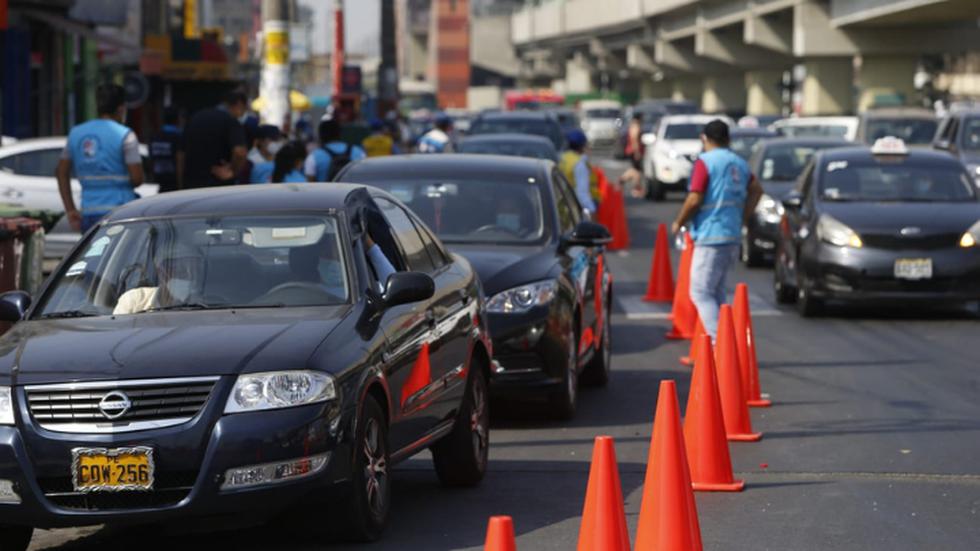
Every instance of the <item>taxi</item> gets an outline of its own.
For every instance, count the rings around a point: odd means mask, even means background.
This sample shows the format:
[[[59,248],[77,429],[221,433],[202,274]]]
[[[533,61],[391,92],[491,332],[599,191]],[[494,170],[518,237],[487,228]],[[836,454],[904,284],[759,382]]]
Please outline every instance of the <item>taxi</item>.
[[[876,140],[875,145],[818,151],[799,179],[795,190],[783,199],[785,211],[780,226],[774,274],[774,290],[778,302],[795,302],[802,316],[818,315],[828,301],[904,304],[912,300],[960,305],[980,299],[980,201],[977,190],[963,163],[943,153],[909,148],[899,139],[891,137]]]

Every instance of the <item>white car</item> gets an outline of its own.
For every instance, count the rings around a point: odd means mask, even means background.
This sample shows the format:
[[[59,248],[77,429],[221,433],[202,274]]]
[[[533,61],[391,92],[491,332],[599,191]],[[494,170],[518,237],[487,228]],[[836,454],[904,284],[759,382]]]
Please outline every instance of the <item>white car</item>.
[[[20,140],[0,148],[0,203],[32,210],[38,209],[63,212],[64,208],[59,194],[55,171],[67,138],[62,136]],[[81,236],[70,228],[64,216],[45,238],[45,271],[49,271],[71,248]],[[158,184],[143,184],[135,190],[142,197],[158,193]],[[80,205],[81,193],[80,183],[73,178],[71,183],[75,204]],[[145,146],[141,145],[141,152],[145,161],[147,154]]]
[[[795,138],[842,138],[849,141],[856,141],[860,118],[852,116],[826,116],[824,117],[794,117],[778,120],[772,124],[772,128],[786,137]]]
[[[0,146],[4,146],[11,145],[17,142],[17,139],[9,136],[0,136]]]
[[[579,105],[579,117],[581,121],[581,127],[592,146],[607,146],[614,145],[618,139],[620,128],[623,123],[622,118],[622,103],[612,100],[582,100]]]
[[[668,190],[685,190],[695,161],[702,150],[700,138],[703,128],[708,122],[718,119],[722,120],[730,127],[734,127],[734,121],[725,116],[698,114],[696,115],[674,115],[666,116],[661,119],[655,132],[644,134],[642,138],[646,148],[643,166],[644,174],[648,182],[648,196],[654,200],[662,200]]]

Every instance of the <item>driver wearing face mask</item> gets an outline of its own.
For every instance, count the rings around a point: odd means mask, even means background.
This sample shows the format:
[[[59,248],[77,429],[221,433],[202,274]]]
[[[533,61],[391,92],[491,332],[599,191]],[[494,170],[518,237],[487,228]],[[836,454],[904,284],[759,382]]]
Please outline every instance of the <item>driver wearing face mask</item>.
[[[203,260],[198,250],[179,243],[168,246],[159,253],[155,261],[159,285],[155,287],[138,287],[125,292],[119,299],[113,311],[113,315],[135,314],[163,307],[167,307],[187,303],[200,281],[200,277],[203,270]]]
[[[496,216],[495,225],[508,231],[515,234],[521,234],[523,228],[521,211],[520,206],[514,198],[509,196],[504,196],[499,202]]]

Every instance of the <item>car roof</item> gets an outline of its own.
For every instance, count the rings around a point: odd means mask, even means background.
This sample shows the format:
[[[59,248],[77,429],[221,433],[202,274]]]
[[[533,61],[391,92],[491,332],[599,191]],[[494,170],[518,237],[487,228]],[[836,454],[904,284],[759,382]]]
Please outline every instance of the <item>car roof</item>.
[[[554,114],[546,111],[499,111],[497,112],[481,113],[477,119],[485,120],[555,120]]]
[[[936,113],[930,110],[918,107],[885,107],[881,108],[876,108],[865,111],[862,115],[866,119],[889,118],[894,118],[898,117],[907,119],[912,118],[916,118],[926,120],[937,120]]]
[[[481,154],[452,153],[454,154],[417,154],[375,157],[353,162],[339,176],[347,180],[347,175],[354,171],[363,174],[381,174],[390,173],[405,177],[416,176],[422,170],[427,170],[427,178],[457,178],[462,174],[477,175],[491,173],[497,176],[524,178],[546,174],[554,164],[553,161],[523,157]]]
[[[870,146],[862,145],[847,147],[826,149],[816,153],[817,164],[839,161],[866,161],[873,160],[876,156],[872,154]],[[920,148],[909,148],[907,153],[893,157],[902,157],[909,161],[939,166],[945,165],[962,167],[960,160],[943,151]]]
[[[854,116],[807,116],[803,117],[794,117],[784,118],[772,123],[777,126],[802,126],[822,124],[857,124],[858,118]]]
[[[734,137],[739,136],[748,136],[775,137],[779,136],[778,132],[763,127],[759,128],[737,127],[737,126],[730,129],[730,136]]]
[[[729,121],[728,117],[721,115],[697,114],[676,114],[674,115],[666,115],[661,120],[661,125],[665,126],[672,124],[687,124],[691,123],[700,124],[705,124],[713,120],[718,119],[725,121]]]
[[[810,137],[778,137],[778,138],[764,141],[760,147],[767,147],[784,145],[795,146],[824,146],[853,147],[856,143],[842,138]]]
[[[63,148],[66,143],[66,136],[50,136],[48,137],[22,139],[15,142],[5,144],[0,152],[0,157],[32,151],[48,149]]]
[[[300,211],[342,209],[350,195],[367,186],[333,183],[297,183],[293,184],[259,184],[232,186],[219,186],[163,193],[128,203],[114,210],[107,216],[107,220],[114,221],[136,218],[180,216],[186,215],[230,214],[247,212]]]
[[[512,143],[517,142],[532,143],[536,145],[542,145],[554,148],[552,141],[546,137],[537,135],[518,133],[497,133],[493,134],[480,134],[467,136],[460,140],[459,144],[468,143]]]

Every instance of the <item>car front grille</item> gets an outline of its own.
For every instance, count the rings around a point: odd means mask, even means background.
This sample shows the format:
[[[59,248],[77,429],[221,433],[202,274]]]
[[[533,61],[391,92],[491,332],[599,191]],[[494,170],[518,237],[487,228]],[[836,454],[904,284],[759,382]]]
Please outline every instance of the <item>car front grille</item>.
[[[861,234],[861,238],[865,247],[892,250],[930,250],[957,247],[961,235],[948,233],[941,234],[904,236],[897,234]]]
[[[121,510],[165,507],[175,505],[185,498],[190,492],[197,478],[197,473],[192,471],[180,471],[176,472],[157,472],[154,476],[154,489],[149,491],[102,492],[74,492],[71,476],[40,478],[38,483],[46,498],[55,506],[65,509],[88,511]]]
[[[105,433],[126,432],[171,426],[190,421],[205,405],[219,377],[194,377],[165,379],[133,380],[27,386],[26,395],[30,412],[36,423],[45,429],[60,432],[87,433]],[[119,404],[129,404],[125,408]]]

